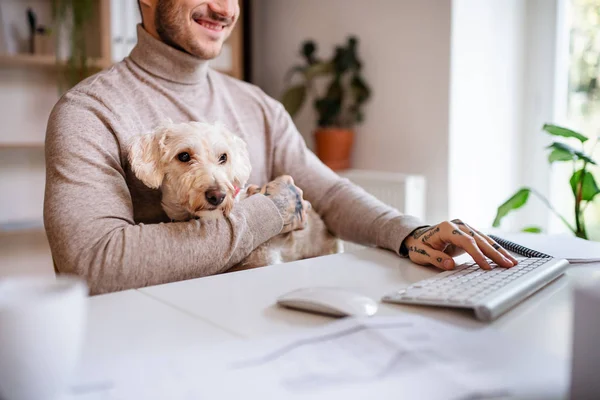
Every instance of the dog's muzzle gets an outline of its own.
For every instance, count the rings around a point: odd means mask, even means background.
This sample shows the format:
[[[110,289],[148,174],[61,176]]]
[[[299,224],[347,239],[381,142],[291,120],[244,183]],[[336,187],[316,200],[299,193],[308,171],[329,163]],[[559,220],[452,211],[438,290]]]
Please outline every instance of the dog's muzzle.
[[[222,204],[226,197],[226,192],[225,192],[218,188],[212,188],[208,190],[207,190],[205,194],[205,197],[208,203],[216,207]]]

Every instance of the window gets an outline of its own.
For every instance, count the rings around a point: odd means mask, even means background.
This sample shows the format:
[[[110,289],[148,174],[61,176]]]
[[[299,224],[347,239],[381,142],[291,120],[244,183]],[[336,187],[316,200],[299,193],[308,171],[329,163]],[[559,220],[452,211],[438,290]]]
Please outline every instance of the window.
[[[562,115],[557,115],[556,120],[590,138],[584,147],[585,152],[592,155],[596,160],[600,160],[600,146],[595,146],[600,132],[600,0],[565,0],[561,3],[566,29],[562,30],[567,37],[562,39],[559,32],[559,40],[566,40],[561,53],[560,46],[558,57],[568,57],[567,61],[561,69],[560,60],[557,71],[559,82],[564,81],[567,86],[566,95],[559,96],[559,109],[563,110]],[[552,201],[558,210],[571,223],[574,219],[574,200],[569,184],[569,179],[573,172],[572,166],[564,162],[554,165],[552,181]],[[584,210],[586,228],[591,239],[600,240],[600,195]],[[600,168],[596,167],[590,169],[596,180],[600,185]],[[580,149],[581,145],[576,139],[567,144]],[[553,230],[564,230],[560,222],[556,222]]]

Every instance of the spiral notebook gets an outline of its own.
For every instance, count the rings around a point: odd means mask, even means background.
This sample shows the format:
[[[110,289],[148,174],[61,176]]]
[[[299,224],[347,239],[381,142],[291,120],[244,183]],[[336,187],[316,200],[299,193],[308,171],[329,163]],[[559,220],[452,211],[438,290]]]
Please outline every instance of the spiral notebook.
[[[504,248],[518,255],[526,257],[549,258],[557,258],[566,259],[571,263],[587,263],[600,262],[600,243],[582,239],[568,235],[545,235],[526,233],[517,233],[505,234],[490,234],[489,236]]]

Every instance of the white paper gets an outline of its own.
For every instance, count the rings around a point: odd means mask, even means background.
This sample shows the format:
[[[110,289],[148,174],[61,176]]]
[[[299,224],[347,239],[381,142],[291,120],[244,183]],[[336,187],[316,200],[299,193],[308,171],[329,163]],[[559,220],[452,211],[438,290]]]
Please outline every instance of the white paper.
[[[600,261],[600,243],[582,239],[567,234],[561,235],[544,235],[529,233],[498,233],[497,236],[523,246],[552,256],[552,257],[566,259],[572,262],[595,262]]]
[[[367,399],[404,399],[545,398],[563,398],[566,391],[566,369],[564,363],[518,345],[487,329],[475,332],[463,330],[416,316],[380,317],[363,320],[347,319],[305,333],[231,343],[209,350],[201,347],[177,354],[119,363],[119,367],[89,378],[88,382],[82,382],[71,393],[70,400],[156,399]]]

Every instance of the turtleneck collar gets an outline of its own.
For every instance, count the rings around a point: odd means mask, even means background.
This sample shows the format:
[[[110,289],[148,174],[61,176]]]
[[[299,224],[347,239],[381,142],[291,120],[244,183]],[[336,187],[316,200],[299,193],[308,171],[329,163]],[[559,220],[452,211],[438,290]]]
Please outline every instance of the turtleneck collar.
[[[138,42],[130,54],[131,60],[137,64],[143,69],[152,74],[172,82],[187,84],[195,84],[200,83],[205,80],[208,69],[208,61],[203,60],[169,46],[150,35],[141,25],[137,25],[137,34]]]

